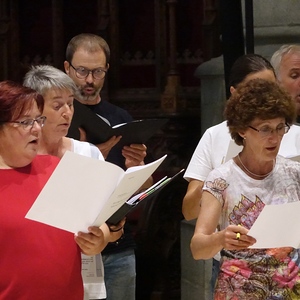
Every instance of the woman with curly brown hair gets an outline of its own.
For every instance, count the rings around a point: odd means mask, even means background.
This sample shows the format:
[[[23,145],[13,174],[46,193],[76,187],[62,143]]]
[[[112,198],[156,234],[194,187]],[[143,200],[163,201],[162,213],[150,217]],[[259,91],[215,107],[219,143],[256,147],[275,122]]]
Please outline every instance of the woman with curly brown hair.
[[[195,259],[208,259],[212,257],[220,250],[222,258],[220,271],[216,285],[214,299],[295,299],[300,297],[300,250],[291,248],[265,249],[248,248],[256,243],[256,239],[246,234],[265,205],[283,204],[300,200],[300,164],[277,155],[282,138],[294,121],[296,116],[295,106],[291,98],[275,83],[259,79],[255,79],[239,86],[228,101],[225,110],[225,115],[231,136],[237,144],[243,146],[242,152],[226,163],[210,172],[204,184],[201,202],[201,207],[191,245],[192,253]],[[221,228],[219,232],[214,231],[219,223]]]

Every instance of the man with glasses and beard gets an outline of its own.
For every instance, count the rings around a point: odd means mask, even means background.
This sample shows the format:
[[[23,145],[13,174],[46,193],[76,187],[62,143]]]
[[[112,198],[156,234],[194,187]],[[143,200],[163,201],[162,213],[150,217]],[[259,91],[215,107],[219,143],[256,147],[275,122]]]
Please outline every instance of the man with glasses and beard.
[[[94,34],[84,33],[73,37],[69,43],[66,50],[66,60],[64,64],[65,71],[73,80],[77,86],[78,90],[75,96],[74,107],[74,120],[80,111],[76,109],[76,100],[83,104],[91,110],[111,126],[131,122],[133,119],[127,111],[108,102],[102,99],[100,93],[104,84],[105,77],[109,68],[110,50],[108,45],[104,39]],[[130,300],[135,299],[135,278],[136,278],[134,249],[135,245],[131,232],[126,222],[123,238],[114,243],[109,243],[102,253],[104,268],[104,274],[108,300]],[[142,144],[134,144],[120,148],[114,146],[120,141],[121,137],[114,136],[107,141],[96,145],[107,160],[125,169],[129,167],[144,164],[144,159],[146,156],[146,146]],[[80,139],[85,140],[88,135],[85,131],[80,128],[75,128],[80,131]],[[149,187],[151,184],[151,178],[149,178]],[[72,132],[72,123],[70,128]]]

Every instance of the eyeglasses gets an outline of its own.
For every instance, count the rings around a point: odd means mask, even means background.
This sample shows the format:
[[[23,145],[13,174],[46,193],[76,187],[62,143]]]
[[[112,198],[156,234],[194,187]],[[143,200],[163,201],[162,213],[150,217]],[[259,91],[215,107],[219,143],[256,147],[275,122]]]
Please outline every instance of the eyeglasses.
[[[70,66],[75,70],[75,74],[77,78],[81,79],[85,79],[91,73],[94,79],[103,79],[106,75],[107,71],[101,68],[97,68],[92,70],[87,69],[83,67],[81,67],[75,68],[69,61]]]
[[[30,130],[33,126],[35,122],[41,127],[43,127],[46,120],[47,119],[46,116],[41,116],[35,119],[28,119],[21,121],[13,121],[3,122],[6,123],[13,123],[21,125],[25,130]]]
[[[267,126],[263,126],[262,128],[258,129],[253,127],[249,125],[248,127],[258,132],[262,138],[264,138],[268,137],[273,134],[274,131],[276,131],[276,132],[279,136],[283,136],[285,134],[289,131],[290,127],[288,124],[280,124],[274,129],[271,128]]]

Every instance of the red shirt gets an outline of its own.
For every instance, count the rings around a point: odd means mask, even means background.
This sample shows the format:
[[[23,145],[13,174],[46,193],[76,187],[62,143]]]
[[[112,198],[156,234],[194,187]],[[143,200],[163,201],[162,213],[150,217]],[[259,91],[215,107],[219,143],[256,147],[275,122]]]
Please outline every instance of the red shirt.
[[[83,299],[83,288],[81,274],[81,265],[80,250],[75,241],[72,233],[65,231],[34,221],[26,219],[25,216],[58,163],[59,159],[48,155],[37,156],[29,166],[16,169],[0,169],[0,299],[25,299],[36,300]]]

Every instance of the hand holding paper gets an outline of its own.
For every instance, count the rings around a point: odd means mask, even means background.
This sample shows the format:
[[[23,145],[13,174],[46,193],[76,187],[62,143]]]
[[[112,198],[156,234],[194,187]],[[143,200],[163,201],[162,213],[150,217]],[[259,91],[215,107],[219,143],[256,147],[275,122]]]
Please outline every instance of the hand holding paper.
[[[158,167],[166,157],[166,155],[159,159],[146,165],[133,167],[125,171],[119,167],[111,163],[90,158],[67,151],[63,157],[55,170],[33,205],[26,215],[26,218],[41,222],[56,227],[75,233],[79,231],[86,231],[90,225],[100,226],[116,211],[122,206]]]

